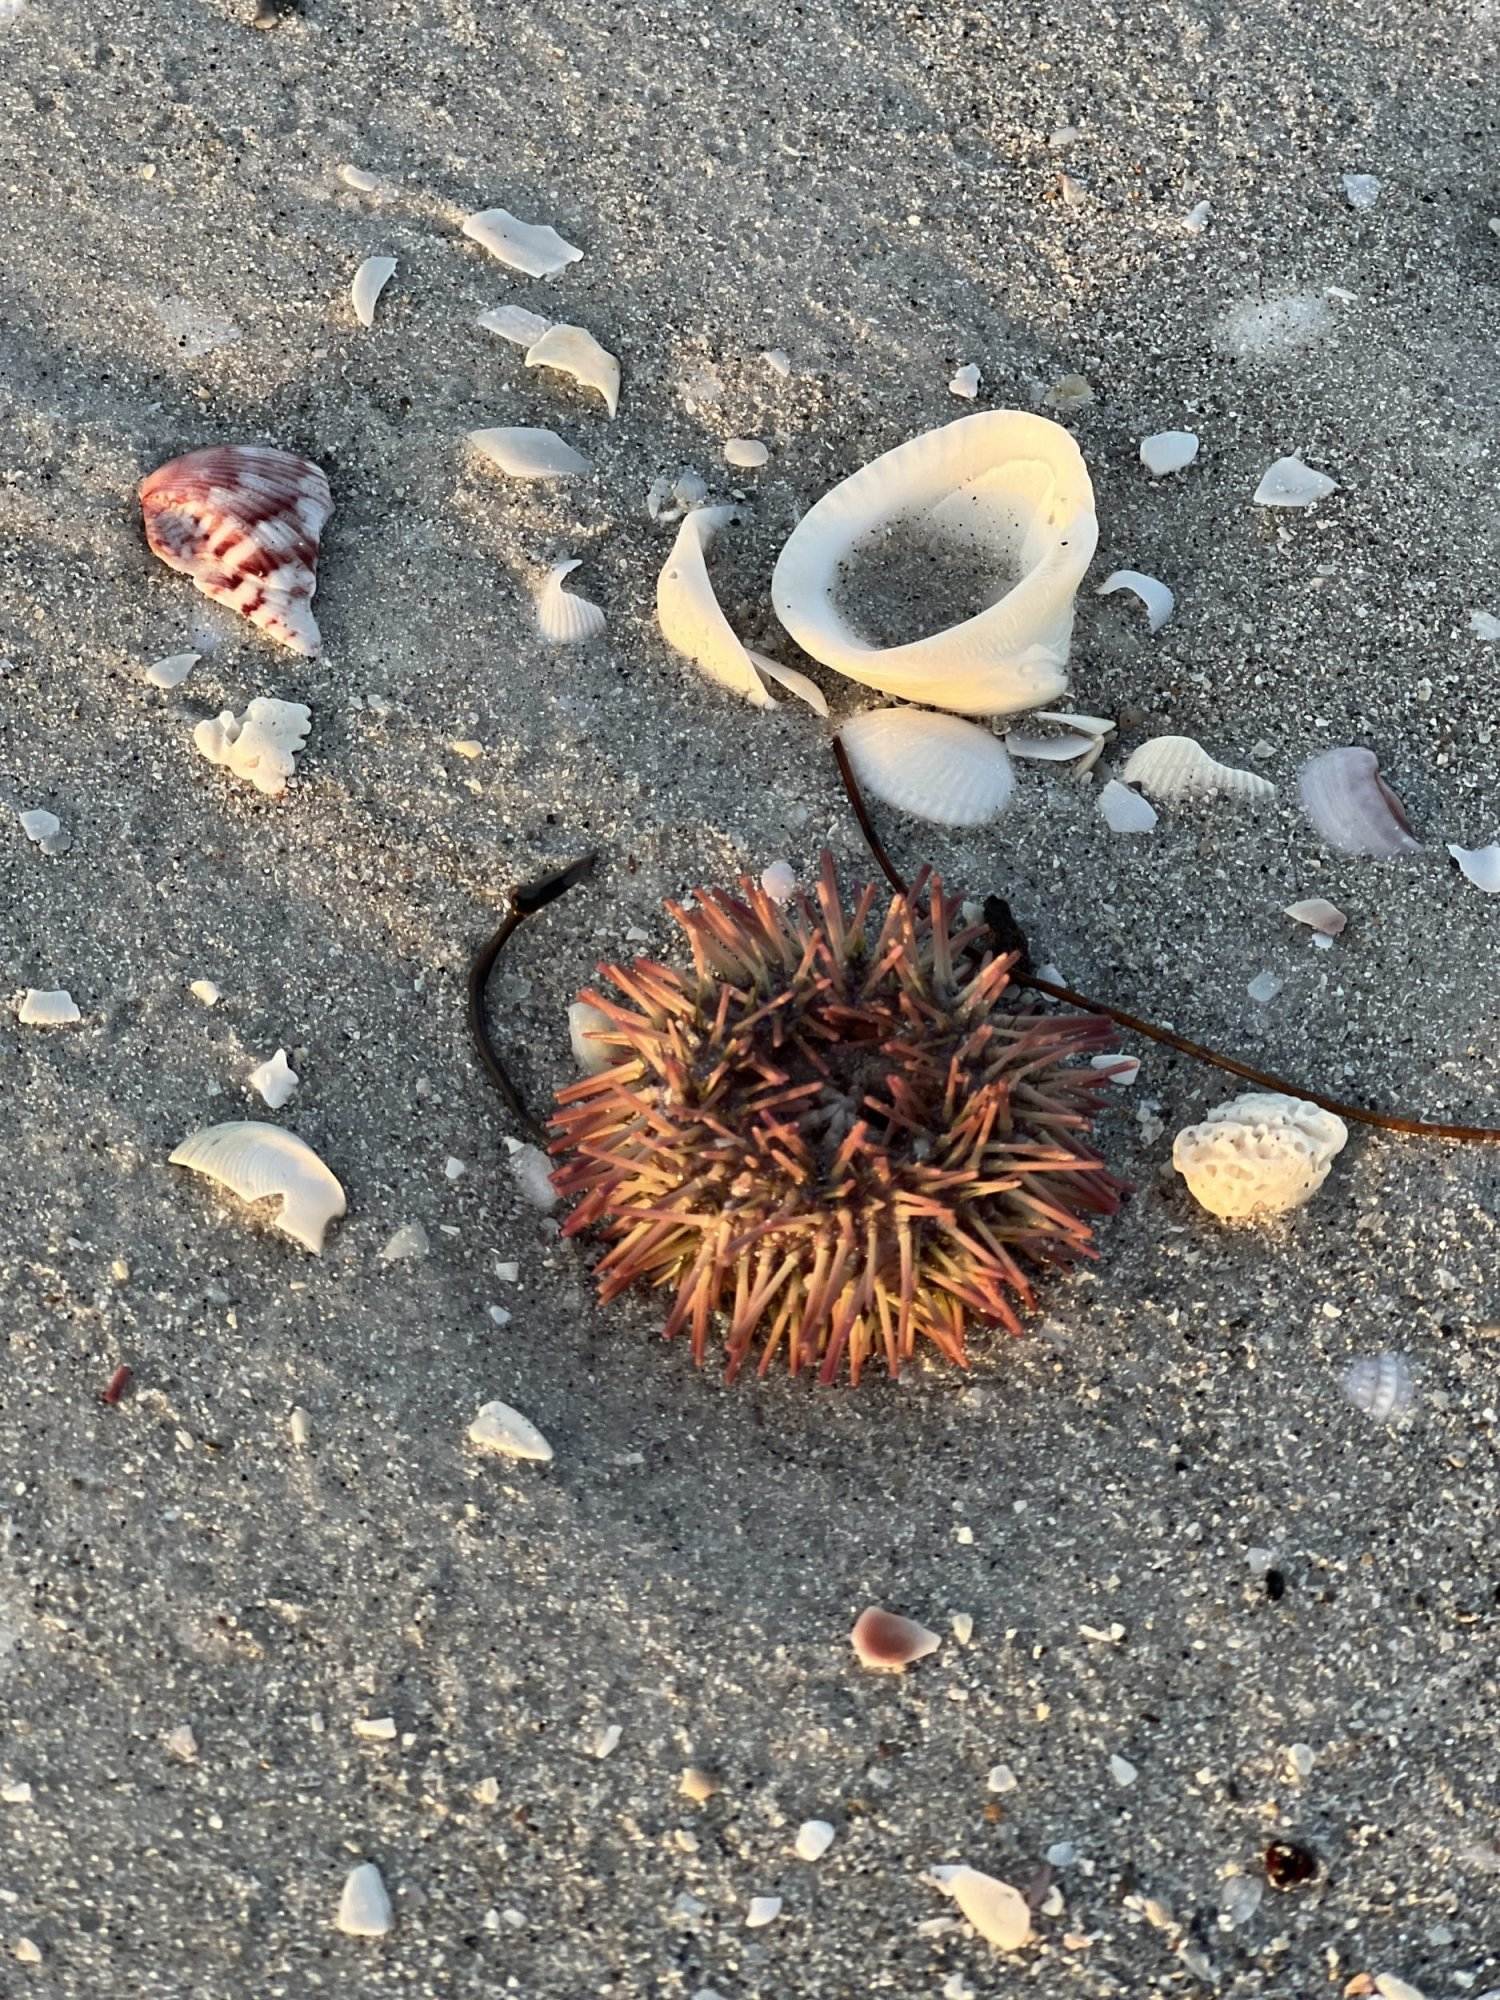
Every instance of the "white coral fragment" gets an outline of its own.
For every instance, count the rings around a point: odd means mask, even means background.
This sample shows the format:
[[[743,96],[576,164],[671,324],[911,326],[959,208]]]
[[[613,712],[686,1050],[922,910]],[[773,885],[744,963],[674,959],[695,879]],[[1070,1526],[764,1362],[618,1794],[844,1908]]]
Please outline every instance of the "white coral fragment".
[[[249,1204],[280,1197],[281,1206],[272,1225],[314,1254],[322,1252],[327,1225],[347,1211],[343,1186],[310,1146],[293,1132],[258,1121],[233,1121],[194,1131],[169,1156],[171,1164],[181,1166],[217,1182]]]
[[[583,252],[566,241],[551,225],[529,224],[499,206],[469,215],[462,225],[462,234],[478,243],[507,266],[533,277],[552,277],[583,257]]]
[[[241,719],[228,710],[197,725],[193,733],[194,746],[209,762],[223,766],[267,796],[281,796],[294,773],[295,757],[305,743],[311,720],[310,710],[303,704],[259,697],[250,701]]]
[[[545,367],[569,376],[585,388],[593,390],[601,396],[611,417],[617,412],[621,377],[620,362],[585,328],[564,322],[549,325],[527,351],[524,362],[527,367]]]
[[[373,327],[377,302],[385,286],[397,269],[396,259],[387,256],[373,256],[364,260],[357,269],[351,285],[351,304],[356,317],[361,325],[367,328]]]
[[[1169,620],[1175,607],[1175,594],[1163,582],[1147,574],[1128,569],[1121,569],[1110,574],[1096,590],[1096,595],[1109,595],[1122,588],[1128,590],[1137,597],[1146,610],[1149,631],[1154,634]]]
[[[1249,1092],[1214,1107],[1201,1122],[1181,1129],[1173,1144],[1173,1164],[1200,1205],[1219,1218],[1235,1220],[1287,1214],[1305,1205],[1324,1183],[1332,1163],[1347,1141],[1347,1128],[1339,1117],[1303,1099],[1275,1092]]]

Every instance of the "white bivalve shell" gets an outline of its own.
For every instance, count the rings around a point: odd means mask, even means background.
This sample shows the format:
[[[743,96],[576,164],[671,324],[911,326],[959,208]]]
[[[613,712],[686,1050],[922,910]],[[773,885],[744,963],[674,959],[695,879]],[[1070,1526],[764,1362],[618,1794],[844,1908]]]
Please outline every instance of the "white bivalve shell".
[[[1275,786],[1255,773],[1218,763],[1194,738],[1162,735],[1139,746],[1129,758],[1120,776],[1125,783],[1137,785],[1152,797],[1166,801],[1213,795],[1244,799],[1263,799],[1274,795]]]
[[[233,1121],[192,1132],[169,1156],[170,1162],[206,1176],[251,1204],[278,1196],[282,1207],[272,1219],[275,1227],[314,1254],[321,1252],[328,1223],[346,1213],[346,1199],[340,1182],[306,1142],[288,1130],[257,1121]]]
[[[580,566],[580,559],[567,559],[554,564],[548,572],[536,596],[536,612],[539,631],[547,643],[560,646],[582,645],[599,636],[605,630],[606,620],[603,609],[580,595],[562,589],[563,580]]]
[[[1065,428],[1029,412],[991,411],[963,417],[886,452],[819,499],[784,544],[772,576],[772,600],[780,620],[804,651],[855,681],[893,695],[970,715],[1004,715],[1048,704],[1065,689],[1076,591],[1098,542],[1092,485],[1078,447]],[[929,548],[929,559],[985,569],[993,579],[991,600],[977,614],[902,644],[872,644],[843,600],[846,568],[855,560],[879,559],[897,537],[916,537]]]
[[[1021,1949],[1031,1936],[1031,1908],[1020,1892],[1011,1885],[966,1865],[949,1865],[932,1868],[930,1877],[955,1901],[965,1918],[995,1950],[1009,1952]]]
[[[974,827],[995,818],[1009,802],[1015,779],[1005,746],[986,729],[958,717],[907,708],[873,709],[850,720],[838,733],[860,786],[887,804],[933,824]]]
[[[374,325],[376,306],[382,291],[397,269],[396,260],[388,256],[374,256],[364,260],[356,271],[351,287],[351,302],[356,318],[362,326],[368,328]]]
[[[501,471],[512,477],[531,480],[563,479],[581,475],[591,469],[589,460],[552,431],[544,428],[520,426],[502,426],[468,432],[468,442]]]
[[[1173,1164],[1200,1205],[1218,1217],[1232,1220],[1287,1214],[1303,1206],[1319,1189],[1348,1138],[1344,1121],[1306,1100],[1275,1092],[1250,1092],[1212,1108],[1203,1121],[1180,1130],[1173,1144]]]

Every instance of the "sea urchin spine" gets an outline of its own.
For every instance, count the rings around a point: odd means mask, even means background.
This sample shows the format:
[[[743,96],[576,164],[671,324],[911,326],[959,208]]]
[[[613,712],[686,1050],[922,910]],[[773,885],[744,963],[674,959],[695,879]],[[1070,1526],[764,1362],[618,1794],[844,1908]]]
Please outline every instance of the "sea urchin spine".
[[[813,1366],[826,1384],[846,1365],[852,1382],[875,1351],[894,1377],[922,1338],[963,1367],[968,1316],[1020,1332],[1019,1312],[1034,1305],[1030,1272],[1094,1256],[1088,1216],[1113,1213],[1122,1189],[1084,1142],[1109,1071],[1072,1066],[1109,1042],[1108,1022],[1014,1007],[1006,993],[1014,957],[986,955],[984,926],[960,927],[957,903],[926,873],[877,920],[873,886],[846,908],[828,855],[815,894],[780,906],[747,877],[738,891],[700,890],[690,909],[667,903],[693,950],[691,974],[645,960],[600,968],[618,998],[587,988],[581,997],[609,1023],[595,1032],[610,1066],[561,1090],[553,1126],[557,1193],[578,1200],[565,1233],[597,1230],[611,1242],[595,1274],[605,1304],[633,1286],[676,1288],[664,1336],[686,1331],[701,1364],[716,1313],[725,1317],[727,1372],[732,1379],[759,1341],[762,1374],[781,1356],[791,1373]]]

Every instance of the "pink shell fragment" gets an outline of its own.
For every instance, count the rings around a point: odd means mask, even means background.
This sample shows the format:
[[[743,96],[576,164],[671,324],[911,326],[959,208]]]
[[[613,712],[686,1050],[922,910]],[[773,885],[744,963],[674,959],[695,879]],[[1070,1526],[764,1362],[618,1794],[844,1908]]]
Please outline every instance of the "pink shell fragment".
[[[1299,779],[1300,798],[1305,814],[1328,846],[1346,855],[1383,859],[1419,851],[1420,842],[1413,836],[1402,802],[1380,776],[1376,756],[1364,747],[1340,747],[1319,754],[1304,766]]]
[[[312,658],[320,652],[321,638],[312,610],[320,534],[334,507],[323,470],[302,457],[267,445],[210,446],[166,463],[142,482],[139,491],[148,546],[168,567],[190,575],[198,591],[238,612],[293,652]]]
[[[850,1634],[851,1643],[861,1664],[872,1671],[900,1673],[909,1665],[937,1650],[941,1642],[938,1635],[915,1621],[871,1605],[861,1613]]]

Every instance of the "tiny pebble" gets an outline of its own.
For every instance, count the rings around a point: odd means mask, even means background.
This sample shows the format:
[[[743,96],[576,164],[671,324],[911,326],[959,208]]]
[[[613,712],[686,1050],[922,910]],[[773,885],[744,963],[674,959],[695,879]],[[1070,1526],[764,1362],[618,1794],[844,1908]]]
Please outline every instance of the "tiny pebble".
[[[713,1774],[697,1766],[689,1766],[683,1770],[679,1784],[679,1790],[682,1795],[698,1803],[704,1803],[720,1789],[719,1782]]]
[[[306,1448],[310,1440],[312,1426],[310,1414],[303,1406],[295,1406],[289,1415],[289,1427],[292,1443],[298,1450]]]
[[[398,1733],[394,1719],[388,1716],[377,1718],[358,1717],[354,1719],[351,1725],[353,1733],[358,1737],[369,1740],[394,1741]]]
[[[472,1796],[476,1804],[489,1807],[498,1804],[500,1797],[500,1786],[498,1778],[493,1775],[489,1775],[479,1781],[473,1788]]]
[[[31,1803],[33,1799],[33,1788],[29,1782],[22,1780],[8,1780],[0,1784],[0,1802],[9,1805],[22,1805]]]
[[[801,1825],[796,1835],[794,1845],[797,1856],[805,1862],[816,1862],[825,1854],[835,1838],[835,1829],[828,1821],[811,1819]]]
[[[779,1916],[782,1906],[782,1899],[778,1897],[755,1897],[749,1901],[745,1922],[747,1928],[760,1928],[770,1924]]]
[[[336,1927],[347,1935],[365,1937],[381,1937],[391,1931],[393,1920],[390,1899],[379,1870],[373,1863],[366,1862],[351,1870],[346,1879],[335,1919]]]
[[[1077,1858],[1077,1846],[1070,1842],[1057,1842],[1047,1848],[1044,1858],[1053,1868],[1065,1868],[1073,1865]]]
[[[971,1526],[965,1524],[958,1527],[955,1531],[955,1541],[961,1546],[971,1546],[974,1542],[974,1532]]]
[[[1011,1767],[1003,1763],[992,1766],[987,1775],[987,1789],[998,1794],[1012,1793],[1017,1787],[1018,1779]]]
[[[608,1758],[618,1746],[623,1737],[623,1727],[618,1724],[611,1724],[597,1732],[590,1746],[593,1755],[600,1760]]]
[[[188,990],[206,1007],[214,1007],[222,996],[219,988],[213,981],[206,979],[192,981]]]
[[[164,1747],[169,1755],[189,1763],[198,1759],[199,1747],[195,1734],[190,1725],[184,1723],[169,1731],[164,1739]]]
[[[1293,1743],[1288,1749],[1286,1754],[1289,1766],[1296,1777],[1302,1779],[1310,1775],[1315,1765],[1315,1753],[1312,1747],[1304,1743]]]
[[[129,1281],[131,1274],[131,1268],[128,1262],[122,1258],[117,1258],[111,1261],[110,1270],[111,1279],[118,1284],[124,1284]]]
[[[508,1310],[498,1305],[491,1304],[488,1308],[488,1317],[497,1328],[503,1328],[511,1324],[512,1316]]]
[[[38,1945],[30,1938],[22,1936],[17,1939],[13,1947],[13,1955],[18,1962],[23,1964],[36,1965],[41,1963],[43,1955]]]
[[[700,1842],[697,1835],[687,1828],[678,1828],[673,1831],[672,1837],[673,1843],[679,1851],[690,1855],[697,1854],[700,1850]]]

